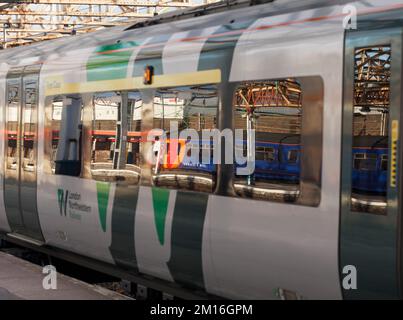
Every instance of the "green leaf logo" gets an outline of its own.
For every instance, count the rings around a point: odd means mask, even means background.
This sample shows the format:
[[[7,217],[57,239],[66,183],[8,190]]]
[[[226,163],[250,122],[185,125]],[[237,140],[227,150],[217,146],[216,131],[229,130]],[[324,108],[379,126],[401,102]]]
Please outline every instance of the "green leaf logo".
[[[110,185],[109,183],[99,182],[96,183],[97,193],[98,209],[99,213],[100,223],[103,231],[106,232],[106,221],[108,204]]]
[[[154,216],[155,224],[159,241],[161,245],[164,245],[165,223],[166,221],[166,216],[168,207],[169,197],[170,191],[165,189],[156,188],[152,188],[152,198],[153,202]]]

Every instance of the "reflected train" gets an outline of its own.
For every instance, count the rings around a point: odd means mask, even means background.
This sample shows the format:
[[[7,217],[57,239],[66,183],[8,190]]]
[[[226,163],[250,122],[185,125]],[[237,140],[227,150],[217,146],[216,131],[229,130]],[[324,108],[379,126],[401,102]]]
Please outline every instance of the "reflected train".
[[[0,51],[0,178],[0,239],[31,248],[123,279],[157,292],[183,298],[275,299],[401,299],[403,294],[402,205],[401,99],[403,0],[314,0],[230,1],[163,14],[142,22]],[[250,102],[260,111],[258,121],[266,128],[294,126],[296,116],[294,98],[301,91],[299,135],[256,139],[256,184],[236,176],[237,165],[224,163],[203,170],[190,163],[177,162],[186,184],[173,167],[156,167],[151,161],[157,139],[148,139],[154,128],[165,128],[174,119],[179,119],[181,128],[230,130],[248,127],[250,117],[237,117],[235,110],[251,110]],[[356,290],[344,285],[345,266],[350,266],[358,280]],[[357,26],[350,24],[348,9],[356,8]],[[247,102],[233,106],[236,93]],[[358,132],[357,122],[366,127]],[[286,201],[289,194],[294,194],[293,201]]]
[[[277,183],[299,183],[300,171],[300,154],[301,150],[300,139],[298,135],[266,133],[261,133],[257,132],[255,156],[255,169],[253,173],[253,178],[257,181],[271,181]],[[355,136],[352,150],[353,156],[352,181],[352,188],[356,193],[367,194],[386,194],[387,186],[388,148],[385,137],[379,136]],[[166,164],[161,168],[179,171],[194,170],[211,173],[215,174],[216,167],[213,164],[213,151],[210,151],[210,157],[209,161],[203,161],[202,157],[202,153],[205,148],[209,148],[213,149],[212,140],[206,141],[201,140],[199,144],[189,143],[188,149],[186,140],[178,140],[178,154],[176,163],[169,165],[168,156],[165,159]],[[246,146],[246,141],[238,141],[238,147]],[[196,161],[193,162],[191,150],[193,148],[196,155]],[[165,150],[166,155],[170,153],[169,145]],[[236,163],[236,167],[245,167],[245,165],[240,165]]]
[[[253,176],[257,179],[267,180],[282,181],[286,183],[298,183],[299,179],[299,167],[300,163],[299,159],[300,147],[298,135],[288,134],[262,133],[256,132],[255,149],[255,168]],[[170,154],[169,141],[165,149],[166,157],[162,168],[180,171],[194,170],[216,174],[216,169],[213,158],[214,151],[214,144],[213,140],[200,140],[199,143],[188,142],[185,140],[178,140],[178,152],[176,166],[169,165]],[[246,141],[241,141],[235,140],[235,148],[239,148],[243,150],[243,161],[246,161]],[[245,164],[238,164],[235,160],[235,168],[245,168]],[[203,153],[206,149],[210,149],[210,153],[205,155],[206,159],[203,159]],[[194,160],[192,152],[196,155]]]
[[[388,151],[387,138],[380,136],[367,136],[365,137],[355,137],[354,142],[354,146],[352,150],[353,154],[352,185],[353,191],[360,193],[385,194],[387,193],[388,171]]]

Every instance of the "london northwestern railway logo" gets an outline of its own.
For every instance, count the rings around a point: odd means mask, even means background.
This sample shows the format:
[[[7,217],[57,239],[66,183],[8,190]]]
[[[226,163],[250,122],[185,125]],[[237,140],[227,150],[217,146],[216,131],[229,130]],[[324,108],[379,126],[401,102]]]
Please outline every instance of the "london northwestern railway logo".
[[[60,216],[71,217],[69,218],[81,221],[83,214],[91,213],[93,206],[86,204],[80,192],[73,192],[70,190],[59,188],[57,191],[57,196]],[[107,227],[106,227],[108,204],[109,200],[110,184],[108,183],[97,182],[96,188],[97,194],[97,199],[99,219],[101,228],[103,232],[106,232]]]
[[[57,189],[57,193],[60,216],[68,216],[73,219],[77,220],[81,220],[83,214],[91,212],[91,206],[83,203],[82,200],[81,194],[76,192],[72,192],[68,190],[62,189]]]

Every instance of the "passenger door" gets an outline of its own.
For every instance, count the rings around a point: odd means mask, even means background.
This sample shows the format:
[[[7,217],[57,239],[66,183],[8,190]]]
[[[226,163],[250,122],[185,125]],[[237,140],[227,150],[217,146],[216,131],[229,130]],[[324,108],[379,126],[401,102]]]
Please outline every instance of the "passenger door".
[[[400,149],[401,125],[401,92],[402,28],[386,28],[381,30],[365,31],[358,31],[347,33],[345,50],[344,85],[342,171],[340,250],[340,272],[344,297],[350,299],[399,298],[400,246],[398,241],[401,231],[399,223],[401,219],[400,190],[401,153]]]
[[[35,66],[11,70],[7,76],[6,97],[6,135],[4,195],[6,212],[13,234],[25,236],[36,240],[43,241],[37,210],[37,187],[36,183],[37,167],[37,159],[38,115],[37,111],[38,99],[39,67]]]

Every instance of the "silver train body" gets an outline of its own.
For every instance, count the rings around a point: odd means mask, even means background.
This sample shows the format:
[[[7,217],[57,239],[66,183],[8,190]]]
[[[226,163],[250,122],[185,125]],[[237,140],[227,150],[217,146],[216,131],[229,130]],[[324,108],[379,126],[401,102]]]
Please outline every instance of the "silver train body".
[[[76,258],[92,260],[92,266],[102,265],[153,282],[180,290],[233,299],[277,299],[281,297],[312,299],[372,298],[399,298],[401,283],[401,205],[400,176],[394,190],[392,183],[388,193],[387,214],[377,215],[350,212],[349,180],[351,115],[352,68],[349,64],[353,47],[392,45],[393,67],[401,68],[402,50],[403,2],[394,0],[365,0],[359,1],[281,1],[142,27],[117,27],[94,33],[0,51],[0,136],[0,232],[5,239],[41,249],[68,253],[71,260]],[[247,81],[298,78],[306,90],[306,102],[311,106],[302,139],[310,158],[302,158],[301,199],[293,203],[245,198],[237,193],[231,166],[219,165],[213,192],[196,192],[182,188],[157,188],[154,184],[152,166],[142,161],[139,182],[121,186],[118,181],[99,182],[91,174],[91,137],[94,93],[130,90],[140,94],[142,100],[141,131],[152,130],[153,95],[159,88],[212,84],[217,86],[219,93],[217,129],[233,127],[232,93],[237,84]],[[64,152],[79,152],[79,176],[56,174],[51,162],[52,146],[51,107],[56,98],[73,111],[66,111],[70,119],[59,133],[59,149],[67,140],[80,144],[80,148]],[[358,289],[343,288],[345,266],[353,265],[357,269]],[[34,160],[28,166],[24,161],[23,148],[25,131],[32,133]],[[345,30],[346,6],[356,8],[358,16],[358,30]],[[392,70],[392,102],[400,106],[400,85],[400,69]],[[154,66],[154,81],[148,85],[143,83],[144,66]],[[144,158],[152,149],[152,142],[144,141],[139,155]],[[28,130],[24,119],[29,108],[35,123]],[[15,134],[14,155],[10,155],[9,139]],[[13,116],[18,124],[14,129],[9,123]],[[399,106],[392,115],[399,121]]]

